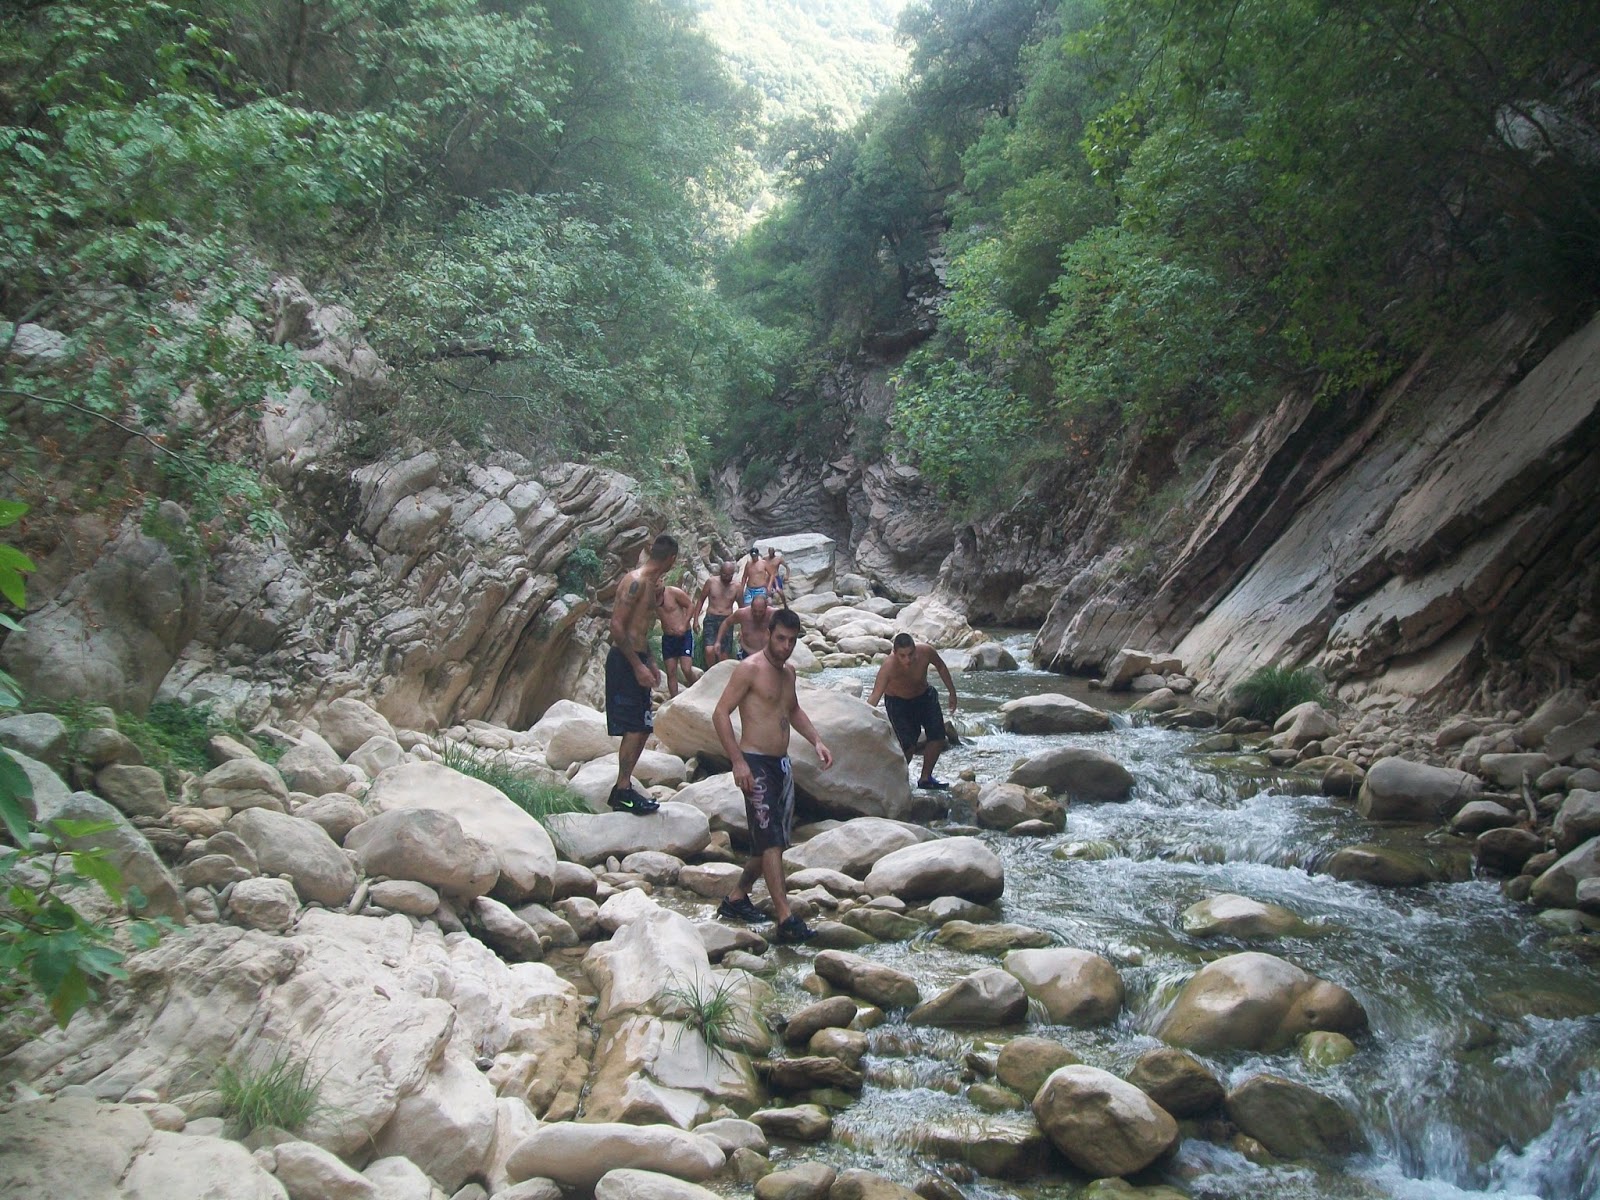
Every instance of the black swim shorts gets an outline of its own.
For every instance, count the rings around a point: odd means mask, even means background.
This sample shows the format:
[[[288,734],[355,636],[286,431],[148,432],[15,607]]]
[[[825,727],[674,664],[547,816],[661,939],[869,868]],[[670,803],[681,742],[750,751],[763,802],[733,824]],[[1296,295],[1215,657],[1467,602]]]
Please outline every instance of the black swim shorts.
[[[790,759],[786,756],[773,756],[745,751],[744,757],[752,773],[753,782],[751,791],[745,798],[747,820],[753,852],[758,855],[767,848],[787,848],[791,843],[795,793]]]
[[[925,732],[927,741],[945,741],[946,733],[940,704],[933,687],[929,686],[921,696],[910,699],[888,696],[884,696],[885,710],[897,738],[905,752],[910,753],[919,741],[919,735]]]
[[[731,614],[707,614],[704,619],[703,628],[703,634],[704,644],[708,649],[717,645],[721,628],[723,624]]]
[[[663,632],[661,640],[661,648],[663,660],[693,657],[693,631],[689,630],[682,634],[674,634]]]
[[[636,679],[631,661],[618,647],[612,647],[607,657],[605,667],[605,687],[607,728],[608,734],[615,736],[638,732],[651,732],[653,728],[653,716],[651,710],[651,689],[640,685]],[[640,657],[649,667],[650,656],[648,650],[640,653]]]

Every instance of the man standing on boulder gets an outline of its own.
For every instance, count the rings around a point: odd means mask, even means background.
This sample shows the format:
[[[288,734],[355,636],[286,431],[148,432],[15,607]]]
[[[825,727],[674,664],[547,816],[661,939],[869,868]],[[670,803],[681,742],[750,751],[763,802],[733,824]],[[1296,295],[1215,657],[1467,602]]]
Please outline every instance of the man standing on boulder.
[[[758,597],[767,597],[776,573],[776,564],[769,559],[762,559],[757,547],[752,546],[749,552],[749,558],[744,565],[741,582],[743,586],[742,604],[748,606]]]
[[[663,533],[655,539],[640,565],[619,581],[610,627],[612,645],[605,663],[605,691],[608,734],[620,736],[618,780],[607,801],[611,808],[644,816],[657,810],[660,805],[634,788],[631,773],[652,730],[651,691],[661,678],[652,661],[647,637],[656,617],[658,588],[677,559],[678,545],[673,537]]]
[[[875,707],[883,697],[887,715],[908,762],[912,760],[920,735],[925,735],[921,773],[917,788],[925,790],[946,790],[949,785],[933,777],[934,766],[945,746],[946,732],[938,697],[926,678],[930,666],[936,669],[948,691],[950,713],[955,714],[958,701],[953,681],[946,665],[931,644],[917,642],[903,631],[894,637],[892,651],[880,668],[867,703]]]
[[[662,628],[661,642],[663,665],[668,687],[669,699],[677,695],[680,673],[685,687],[692,686],[698,677],[692,662],[694,637],[691,625],[691,602],[687,591],[675,585],[664,584],[658,588],[656,602],[659,609]]]
[[[747,606],[739,607],[721,627],[720,640],[725,645],[726,655],[733,655],[732,638],[736,630],[739,640],[738,659],[743,660],[761,651],[767,644],[769,636],[769,624],[771,612],[768,600],[764,595],[757,595]]]
[[[732,613],[739,600],[739,586],[734,577],[736,565],[731,559],[720,562],[718,573],[710,576],[702,586],[694,612],[694,621],[698,626],[701,616],[701,610],[705,610],[702,636],[707,668],[714,665],[724,657],[720,635],[722,625]]]
[[[740,663],[732,673],[713,713],[713,725],[732,768],[735,783],[744,795],[749,834],[754,852],[736,884],[718,908],[720,917],[745,921],[766,921],[766,916],[748,898],[757,878],[764,878],[772,899],[777,941],[793,943],[811,940],[816,932],[789,908],[781,855],[791,842],[795,786],[788,751],[791,727],[812,745],[824,770],[832,766],[832,756],[797,701],[795,670],[788,663],[802,628],[798,615],[787,609],[773,613],[768,637],[761,652]],[[742,729],[736,738],[731,717],[737,709]]]

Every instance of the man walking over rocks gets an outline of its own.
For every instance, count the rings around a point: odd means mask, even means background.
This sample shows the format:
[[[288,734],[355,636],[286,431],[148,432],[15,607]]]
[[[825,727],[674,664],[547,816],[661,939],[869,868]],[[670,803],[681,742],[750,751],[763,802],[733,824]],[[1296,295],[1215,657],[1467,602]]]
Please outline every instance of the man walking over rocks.
[[[678,545],[673,537],[663,533],[655,539],[642,563],[619,581],[610,627],[612,646],[606,659],[605,674],[607,733],[621,738],[617,782],[608,799],[610,808],[643,816],[657,811],[659,804],[634,788],[631,773],[652,730],[651,691],[661,678],[652,661],[647,637],[657,615],[657,599],[665,577],[676,561]]]
[[[680,674],[685,687],[692,686],[698,677],[693,665],[694,634],[691,625],[692,607],[690,597],[684,589],[671,584],[665,584],[658,590],[657,601],[662,629],[661,643],[663,664],[670,699],[677,695]]]
[[[833,757],[797,701],[795,669],[787,664],[800,635],[801,619],[790,609],[773,613],[769,635],[761,651],[739,664],[732,673],[713,714],[713,725],[732,768],[735,783],[744,795],[749,834],[754,852],[734,888],[719,906],[719,916],[740,921],[766,921],[766,915],[750,901],[750,891],[758,877],[764,879],[772,900],[778,942],[801,943],[814,937],[816,932],[789,908],[781,855],[791,842],[794,802],[794,782],[788,750],[791,727],[812,745],[824,769],[831,767]],[[731,721],[737,710],[742,729],[736,738]]]
[[[713,666],[724,657],[720,634],[723,624],[732,614],[739,601],[740,589],[734,577],[736,565],[732,560],[725,560],[720,563],[718,572],[708,577],[701,589],[694,611],[694,621],[699,626],[702,608],[705,612],[702,633],[702,643],[705,648],[706,667]]]
[[[736,656],[741,660],[758,653],[768,644],[771,609],[765,595],[758,595],[748,605],[737,608],[721,628],[720,637],[726,648],[725,657],[733,655],[732,642],[733,633],[737,632],[739,648]]]
[[[880,668],[867,703],[875,707],[883,697],[887,715],[908,762],[913,758],[920,737],[924,737],[922,766],[917,788],[925,790],[948,790],[948,784],[933,777],[934,767],[945,746],[947,736],[937,694],[926,678],[930,666],[936,669],[948,692],[950,713],[954,714],[958,701],[953,681],[946,665],[931,644],[917,642],[903,631],[894,637],[892,651]]]
[[[767,598],[777,571],[777,564],[770,559],[761,558],[758,548],[752,546],[749,552],[749,558],[744,565],[742,577],[743,592],[742,601],[745,606],[751,605],[756,598]]]

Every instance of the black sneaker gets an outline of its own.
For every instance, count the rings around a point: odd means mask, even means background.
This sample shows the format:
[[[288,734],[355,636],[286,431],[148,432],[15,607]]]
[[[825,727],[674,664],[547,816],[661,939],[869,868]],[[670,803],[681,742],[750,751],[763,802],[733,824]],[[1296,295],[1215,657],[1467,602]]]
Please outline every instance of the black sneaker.
[[[608,801],[609,808],[638,815],[648,815],[657,811],[660,806],[658,802],[632,789],[625,790],[613,788]]]
[[[927,790],[938,791],[949,790],[950,784],[932,777],[925,780],[919,780],[917,787],[920,790]]]
[[[777,925],[775,933],[776,940],[783,943],[801,943],[809,941],[817,936],[817,931],[809,926],[795,913]]]
[[[769,918],[747,896],[736,899],[729,897],[723,899],[718,909],[718,917],[746,922],[766,922]]]

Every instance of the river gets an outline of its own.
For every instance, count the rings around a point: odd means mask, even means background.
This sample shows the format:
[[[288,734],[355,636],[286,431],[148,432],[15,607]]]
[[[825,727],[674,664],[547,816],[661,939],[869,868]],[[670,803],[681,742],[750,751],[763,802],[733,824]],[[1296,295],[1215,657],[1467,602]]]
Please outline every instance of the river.
[[[1029,1023],[1026,1032],[1060,1039],[1088,1063],[1120,1074],[1157,1042],[1149,1033],[1186,978],[1207,960],[1240,949],[1266,950],[1351,990],[1372,1022],[1355,1058],[1333,1069],[1312,1071],[1293,1053],[1220,1056],[1204,1059],[1229,1087],[1263,1071],[1284,1075],[1336,1097],[1357,1115],[1371,1152],[1335,1165],[1258,1165],[1229,1148],[1189,1136],[1173,1160],[1141,1182],[1174,1185],[1194,1197],[1373,1198],[1442,1200],[1491,1195],[1565,1200],[1600,1196],[1600,996],[1596,970],[1548,946],[1548,935],[1489,878],[1395,890],[1337,881],[1314,870],[1340,845],[1389,837],[1417,842],[1416,832],[1378,833],[1346,803],[1299,793],[1282,779],[1250,777],[1186,752],[1197,735],[1119,719],[1111,733],[1022,737],[999,731],[995,711],[1007,698],[1063,690],[1106,708],[1108,697],[1027,666],[1016,672],[958,675],[961,725],[971,734],[940,761],[946,779],[970,766],[981,780],[1002,778],[1014,760],[1050,744],[1087,744],[1118,757],[1138,779],[1132,801],[1072,806],[1062,835],[1041,839],[982,834],[1006,865],[1003,919],[1049,931],[1060,944],[1101,953],[1119,967],[1128,992],[1125,1008],[1114,1024],[1090,1031]],[[835,1114],[834,1142],[793,1157],[866,1167],[910,1184],[937,1164],[918,1151],[929,1123],[984,1119],[963,1095],[962,1068],[969,1051],[991,1049],[1020,1029],[955,1033],[891,1022],[871,1032],[861,1101]],[[1197,939],[1182,933],[1177,917],[1189,904],[1225,891],[1283,905],[1310,922],[1307,934],[1248,945]],[[915,974],[925,996],[996,960],[946,949],[922,938],[867,947],[862,954]],[[1073,1197],[1087,1181],[1066,1172],[1020,1184],[982,1178],[962,1182],[963,1192],[981,1199]],[[788,1011],[812,1000],[799,986],[809,953],[786,951],[775,984]],[[826,671],[813,681],[836,686],[869,685],[874,671],[866,669]],[[1031,637],[1012,633],[1004,640],[1023,663]]]

